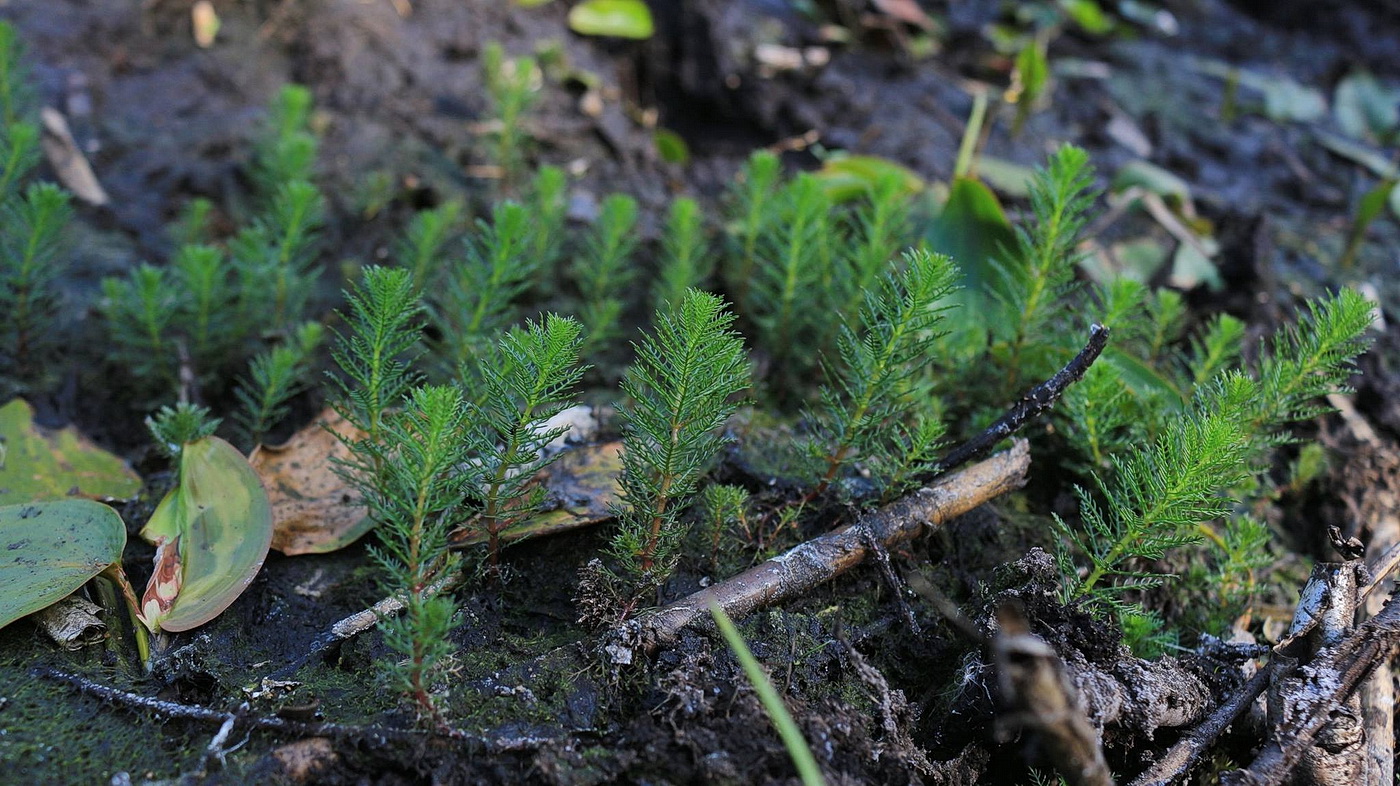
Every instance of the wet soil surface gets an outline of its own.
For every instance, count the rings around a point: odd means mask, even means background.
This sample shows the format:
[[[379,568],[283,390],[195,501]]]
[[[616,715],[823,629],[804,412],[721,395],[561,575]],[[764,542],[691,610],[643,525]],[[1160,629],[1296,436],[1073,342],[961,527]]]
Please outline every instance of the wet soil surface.
[[[709,0],[656,4],[658,35],[648,42],[607,42],[570,35],[563,1],[532,9],[476,0],[262,0],[215,3],[223,24],[217,45],[202,50],[192,42],[187,0],[12,0],[0,9],[22,32],[41,99],[66,110],[112,200],[109,208],[81,210],[74,268],[65,295],[76,319],[90,309],[99,278],[171,253],[164,228],[191,198],[209,197],[231,218],[247,208],[249,146],[271,96],[287,81],[308,85],[316,98],[322,189],[332,196],[325,265],[381,259],[408,210],[452,198],[485,205],[496,186],[468,174],[486,153],[474,125],[488,112],[477,57],[490,40],[519,55],[554,41],[573,70],[597,76],[605,99],[596,117],[580,109],[580,83],[549,81],[531,120],[532,160],[570,166],[582,204],[615,190],[638,196],[650,237],[669,198],[681,192],[716,201],[749,150],[816,133],[824,146],[891,158],[930,180],[948,180],[971,103],[969,79],[1004,86],[1009,63],[991,49],[981,31],[1005,13],[996,3],[926,4],[946,26],[941,52],[920,60],[905,45],[911,29],[857,29],[855,42],[831,46],[818,19],[773,0]],[[362,546],[327,556],[272,557],[247,593],[214,624],[174,639],[161,669],[144,679],[111,650],[57,653],[21,624],[0,633],[0,780],[87,783],[177,779],[349,783],[794,783],[791,763],[731,654],[717,638],[691,633],[640,666],[618,672],[597,653],[575,607],[579,570],[605,543],[604,533],[585,532],[529,543],[510,552],[513,579],[498,589],[465,594],[447,712],[469,738],[387,742],[366,731],[310,740],[259,731],[221,763],[203,755],[215,727],[118,709],[30,675],[35,663],[62,667],[135,692],[224,709],[362,725],[412,726],[374,666],[386,651],[374,633],[337,646],[282,682],[263,679],[296,660],[330,624],[380,597]],[[1344,280],[1366,286],[1389,309],[1397,302],[1396,222],[1376,221],[1356,268],[1342,279],[1332,269],[1358,196],[1374,183],[1373,175],[1315,142],[1318,123],[1278,123],[1248,111],[1223,122],[1224,82],[1189,66],[1190,58],[1212,59],[1329,91],[1354,66],[1400,81],[1400,11],[1392,3],[1276,4],[1166,3],[1179,29],[1172,35],[1140,26],[1106,40],[1071,32],[1056,40],[1051,57],[1078,65],[1015,139],[999,123],[985,152],[1027,166],[1066,140],[1085,146],[1104,178],[1132,159],[1144,157],[1182,177],[1225,248],[1219,263],[1227,289],[1191,293],[1205,310],[1228,309],[1262,330],[1296,300]],[[915,604],[916,630],[877,571],[865,567],[786,607],[755,615],[742,626],[833,783],[1018,783],[1026,778],[1023,745],[994,733],[988,702],[961,683],[978,648],[957,636],[932,609]],[[995,513],[982,509],[893,557],[897,570],[982,601],[1009,586],[1029,598],[1036,578],[1005,567],[1025,555],[1028,537]],[[154,466],[134,405],[110,390],[97,370],[77,373],[37,404],[48,423],[70,422],[144,466]],[[1366,361],[1356,404],[1388,440],[1400,439],[1399,313],[1386,311],[1391,327]],[[1116,657],[1116,633],[1044,613],[1042,633],[1091,659]],[[763,44],[825,48],[830,63],[770,74],[754,53]],[[662,161],[639,107],[688,139],[693,158],[685,167]],[[387,174],[397,193],[386,209],[366,218],[361,195],[367,173]],[[690,571],[662,590],[668,601],[728,573]],[[810,4],[827,20],[861,19],[864,3]],[[1109,752],[1127,773],[1145,760],[1141,742]],[[789,166],[814,166],[812,153],[792,150]],[[134,574],[150,554],[128,552]],[[1125,121],[1137,136],[1109,130]]]

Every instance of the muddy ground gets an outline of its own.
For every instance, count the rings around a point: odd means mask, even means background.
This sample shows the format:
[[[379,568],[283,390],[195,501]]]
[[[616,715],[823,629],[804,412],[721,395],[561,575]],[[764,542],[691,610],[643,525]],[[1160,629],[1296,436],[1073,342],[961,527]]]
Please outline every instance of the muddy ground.
[[[333,197],[324,264],[381,259],[408,210],[459,196],[480,208],[496,184],[467,174],[486,154],[473,126],[487,111],[476,57],[490,40],[519,55],[556,41],[571,68],[598,76],[606,100],[596,118],[580,109],[580,83],[549,81],[531,122],[533,160],[575,167],[577,195],[627,191],[641,200],[648,234],[675,193],[716,200],[749,150],[816,132],[825,147],[888,157],[930,180],[948,179],[971,104],[966,80],[1005,85],[1007,69],[980,31],[1005,13],[998,3],[924,3],[946,27],[938,54],[917,59],[906,46],[911,29],[863,29],[851,44],[827,45],[817,22],[783,1],[735,0],[654,3],[659,31],[650,42],[599,41],[569,34],[564,1],[529,9],[483,0],[256,0],[214,3],[224,24],[215,47],[200,50],[192,41],[187,0],[13,0],[0,6],[25,39],[40,97],[67,110],[112,201],[108,209],[83,209],[67,301],[76,320],[90,308],[98,279],[171,252],[164,228],[190,198],[205,195],[233,215],[247,198],[250,143],[270,97],[287,81],[311,87],[322,137],[321,186]],[[406,742],[353,734],[306,740],[260,731],[220,763],[202,755],[216,727],[123,710],[32,675],[34,665],[55,665],[124,689],[207,706],[347,724],[409,726],[412,720],[377,683],[378,636],[361,636],[299,670],[285,689],[259,681],[295,660],[330,623],[377,600],[374,574],[360,546],[327,556],[272,557],[249,591],[215,623],[172,641],[173,653],[151,678],[138,678],[122,655],[100,647],[60,654],[22,623],[0,633],[0,781],[56,784],[169,780],[391,783],[794,783],[791,763],[725,646],[698,632],[621,675],[606,666],[577,622],[577,575],[607,533],[583,532],[529,543],[510,552],[515,579],[496,590],[465,594],[449,716],[477,739]],[[1218,262],[1226,289],[1190,293],[1202,310],[1226,309],[1265,329],[1298,299],[1339,283],[1362,283],[1387,309],[1388,331],[1363,363],[1356,406],[1391,446],[1400,436],[1400,343],[1395,218],[1377,220],[1352,272],[1333,271],[1355,203],[1374,176],[1316,143],[1313,124],[1276,122],[1249,111],[1223,122],[1224,83],[1187,66],[1188,57],[1212,58],[1329,91],[1354,66],[1400,81],[1400,9],[1393,3],[1256,3],[1203,0],[1162,4],[1180,26],[1173,36],[1139,25],[1108,39],[1070,32],[1055,41],[1051,58],[1080,62],[1079,75],[1058,77],[1053,96],[1015,139],[998,123],[985,152],[1031,166],[1065,140],[1087,147],[1103,178],[1139,155],[1183,177],[1225,248]],[[830,780],[836,783],[1024,783],[1037,748],[994,731],[987,703],[958,689],[959,666],[978,651],[918,602],[913,630],[878,572],[865,567],[792,604],[747,619],[742,630],[773,674]],[[1038,538],[1007,514],[982,508],[893,557],[901,575],[919,573],[976,609],[999,589],[1033,586],[1037,578],[1014,564]],[[140,428],[139,409],[95,371],[75,371],[36,404],[48,424],[71,422],[146,470],[160,468]],[[1288,505],[1300,514],[1282,519],[1302,559],[1319,556],[1326,524],[1351,532],[1338,460],[1332,478]],[[830,64],[765,75],[752,54],[760,43],[828,47]],[[687,139],[693,159],[684,166],[661,161],[638,107]],[[1124,775],[1136,772],[1169,738],[1116,745],[1110,761]],[[1076,646],[1091,657],[1114,657],[1115,635],[1073,618],[1061,624],[1085,627]],[[395,198],[370,218],[364,213],[366,173],[386,174]],[[1106,129],[1120,115],[1138,128],[1148,149],[1135,151]],[[684,574],[663,589],[669,600],[727,572]],[[817,13],[860,19],[862,2],[810,3]],[[129,568],[139,583],[150,555],[131,548]],[[785,156],[791,168],[817,164],[809,151]],[[320,402],[298,402],[302,426]],[[1289,604],[1294,588],[1280,585],[1277,602]],[[327,275],[327,302],[340,285]],[[1247,762],[1248,748],[1224,747]]]

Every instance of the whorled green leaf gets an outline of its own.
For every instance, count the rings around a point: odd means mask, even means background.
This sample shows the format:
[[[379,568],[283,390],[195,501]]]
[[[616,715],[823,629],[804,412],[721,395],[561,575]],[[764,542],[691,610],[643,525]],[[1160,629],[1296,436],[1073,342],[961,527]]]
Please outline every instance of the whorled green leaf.
[[[142,599],[142,612],[149,628],[176,632],[188,630],[211,620],[235,601],[257,574],[268,552],[273,532],[273,520],[267,495],[258,477],[241,453],[218,437],[208,437],[182,446],[178,486],[163,499],[140,535],[157,546],[156,567]]]
[[[141,480],[120,458],[97,447],[72,427],[56,430],[45,429],[33,423],[33,407],[21,399],[16,399],[0,408],[0,505],[77,496],[99,499],[127,499],[135,496],[140,490]]]
[[[654,34],[654,25],[651,11],[643,0],[585,0],[571,8],[568,17],[568,25],[575,32],[583,35],[606,36],[633,39],[648,39]]]
[[[47,607],[69,595],[120,558],[126,541],[126,529],[119,515],[111,507],[88,500],[54,500],[0,507],[0,589],[0,627]]]
[[[925,187],[924,181],[910,169],[887,159],[865,155],[833,155],[825,160],[821,169],[814,174],[833,203],[840,203],[861,197],[873,190],[879,181],[887,177],[897,177],[905,195],[916,194]]]

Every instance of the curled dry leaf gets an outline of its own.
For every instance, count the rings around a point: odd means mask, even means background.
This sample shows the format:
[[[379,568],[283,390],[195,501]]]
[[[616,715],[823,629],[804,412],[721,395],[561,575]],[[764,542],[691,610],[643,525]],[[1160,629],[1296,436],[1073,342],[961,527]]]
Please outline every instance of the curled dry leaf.
[[[44,107],[40,111],[43,133],[40,141],[43,151],[61,183],[78,198],[94,206],[101,206],[108,203],[109,198],[73,137],[65,117],[52,107]]]
[[[335,472],[335,461],[351,459],[349,450],[337,435],[350,440],[362,438],[364,434],[331,409],[327,409],[311,424],[280,446],[259,446],[249,460],[267,490],[272,509],[274,525],[272,548],[288,555],[323,553],[345,547],[366,533],[372,526],[367,510],[347,483]]]
[[[54,430],[44,428],[33,423],[34,409],[22,399],[16,399],[0,408],[0,505],[78,496],[94,499],[112,500],[133,498],[141,489],[141,479],[118,457],[101,449],[72,427]]]

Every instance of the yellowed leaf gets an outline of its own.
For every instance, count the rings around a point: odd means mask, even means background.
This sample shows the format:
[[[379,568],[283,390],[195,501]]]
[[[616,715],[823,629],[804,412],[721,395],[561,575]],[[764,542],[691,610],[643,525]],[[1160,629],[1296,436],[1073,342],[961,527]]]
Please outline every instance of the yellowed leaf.
[[[335,434],[351,439],[361,438],[364,434],[331,409],[327,409],[311,424],[280,446],[260,446],[249,459],[267,490],[273,511],[274,529],[272,548],[288,555],[323,553],[336,550],[352,543],[371,528],[372,523],[358,496],[336,472],[334,460],[349,460],[350,452]]]

